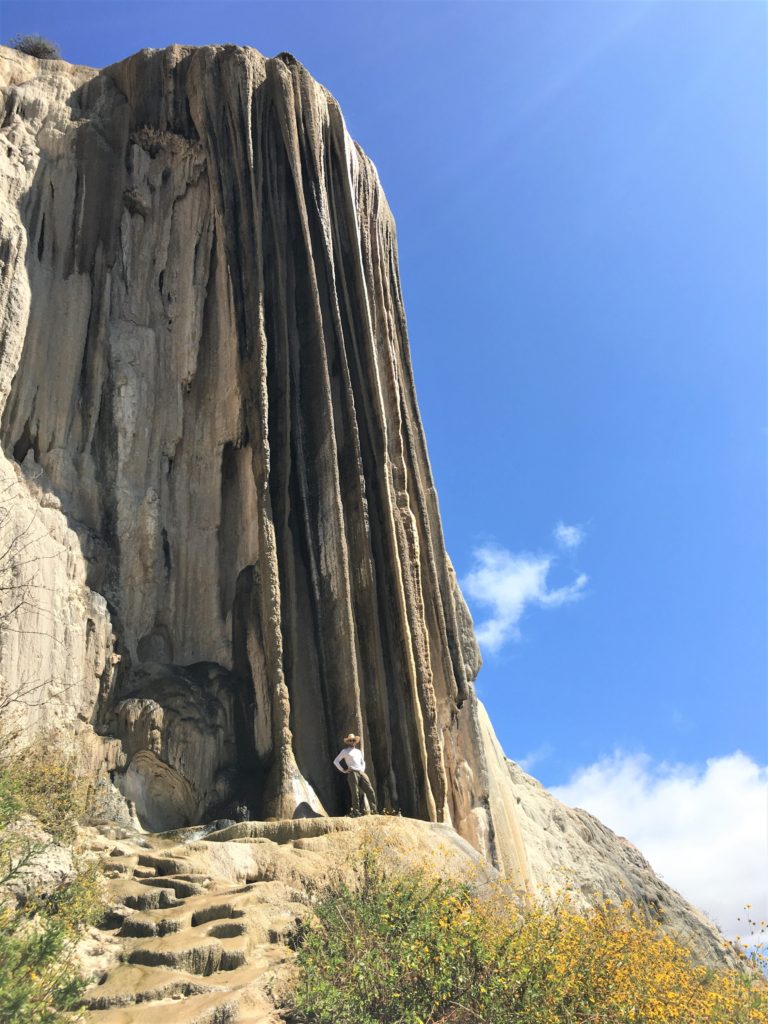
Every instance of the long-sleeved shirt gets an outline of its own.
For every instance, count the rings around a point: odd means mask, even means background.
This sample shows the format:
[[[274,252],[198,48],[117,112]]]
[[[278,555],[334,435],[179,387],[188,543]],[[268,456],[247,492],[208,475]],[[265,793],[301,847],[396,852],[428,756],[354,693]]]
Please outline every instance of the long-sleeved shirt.
[[[345,747],[334,760],[334,764],[340,772],[345,770],[340,762],[344,760],[348,769],[359,772],[365,772],[366,765],[361,750],[356,747]]]

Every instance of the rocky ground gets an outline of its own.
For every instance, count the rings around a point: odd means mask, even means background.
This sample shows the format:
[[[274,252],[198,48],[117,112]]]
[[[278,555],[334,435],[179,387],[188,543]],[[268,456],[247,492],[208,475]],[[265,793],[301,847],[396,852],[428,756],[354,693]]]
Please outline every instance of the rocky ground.
[[[90,827],[81,834],[81,847],[99,861],[104,875],[109,911],[101,927],[92,928],[80,948],[85,970],[96,979],[85,994],[87,1024],[275,1024],[284,1018],[281,1008],[291,978],[293,953],[288,942],[298,923],[310,913],[314,897],[330,882],[356,874],[366,850],[375,851],[393,866],[417,865],[481,880],[497,876],[450,827],[398,817],[307,819],[239,824],[200,839],[202,829],[188,829],[160,836],[146,836],[110,825]]]

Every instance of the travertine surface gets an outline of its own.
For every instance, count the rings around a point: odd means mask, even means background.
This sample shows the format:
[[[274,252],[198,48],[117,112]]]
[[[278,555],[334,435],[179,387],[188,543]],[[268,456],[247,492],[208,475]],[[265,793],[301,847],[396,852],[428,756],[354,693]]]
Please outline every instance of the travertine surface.
[[[330,765],[342,734],[360,731],[381,801],[415,817],[451,821],[457,801],[450,775],[466,716],[459,713],[478,659],[442,542],[439,515],[414,393],[398,276],[394,225],[373,166],[349,138],[336,103],[289,54],[268,60],[252,49],[176,47],[143,52],[100,73],[8,54],[4,135],[8,182],[4,239],[15,297],[1,380],[11,384],[1,427],[6,456],[24,464],[78,535],[88,587],[106,598],[121,660],[116,686],[98,708],[103,731],[113,728],[123,677],[139,664],[217,664],[238,678],[248,719],[240,755],[250,770],[249,809],[254,817],[293,813],[299,804],[334,812],[345,806],[345,782]],[[469,794],[482,817],[484,793]]]
[[[93,775],[108,770],[143,827],[156,830],[218,817],[266,819],[340,813],[347,805],[346,781],[331,766],[342,735],[359,732],[380,802],[414,818],[451,824],[521,889],[539,887],[568,863],[584,889],[613,890],[626,877],[639,901],[654,902],[657,882],[638,854],[579,812],[552,812],[550,800],[511,771],[471,687],[481,662],[470,619],[444,547],[437,502],[416,402],[398,273],[395,227],[374,167],[350,138],[335,100],[287,53],[268,60],[254,50],[219,46],[145,51],[100,72],[0,49],[0,84],[4,113],[0,134],[0,534],[0,713],[29,732],[49,730],[75,740]],[[697,922],[706,953],[714,940],[706,922]],[[678,906],[664,887],[659,902]]]
[[[293,954],[288,940],[297,923],[311,915],[314,895],[329,883],[354,883],[361,873],[364,853],[377,851],[379,863],[388,870],[423,869],[439,877],[451,876],[485,887],[498,881],[496,872],[483,866],[477,853],[448,826],[399,818],[380,817],[360,819],[305,819],[243,825],[200,841],[182,832],[172,839],[158,835],[148,841],[113,827],[83,830],[79,846],[98,861],[106,878],[110,913],[101,928],[93,928],[79,948],[85,971],[96,979],[84,996],[87,1024],[278,1024],[284,1017],[276,1009],[291,980]]]
[[[295,923],[311,914],[312,894],[335,882],[356,883],[366,852],[376,852],[379,865],[394,872],[416,868],[438,877],[453,877],[476,887],[489,898],[508,899],[508,884],[446,825],[396,818],[324,818],[242,823],[201,838],[191,829],[146,839],[111,826],[83,831],[79,844],[97,857],[108,880],[107,896],[112,909],[105,928],[93,929],[80,948],[86,967],[98,981],[85,994],[89,1024],[135,1024],[148,1020],[205,1024],[212,1006],[218,1006],[222,1022],[244,1022],[252,1019],[277,1022],[274,1006],[290,979],[292,953],[285,943]],[[554,800],[545,794],[533,798],[541,807]],[[723,958],[718,948],[708,958],[713,963]]]

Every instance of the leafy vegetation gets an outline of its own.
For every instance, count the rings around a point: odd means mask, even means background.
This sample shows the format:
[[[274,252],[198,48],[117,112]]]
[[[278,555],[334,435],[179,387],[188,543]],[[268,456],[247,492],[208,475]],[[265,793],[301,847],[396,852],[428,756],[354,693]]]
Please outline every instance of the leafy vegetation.
[[[313,919],[297,933],[298,975],[292,995],[297,1019],[322,1024],[752,1024],[768,1022],[768,984],[751,963],[741,969],[713,970],[697,965],[689,951],[662,932],[658,924],[644,921],[632,907],[604,903],[588,914],[577,914],[564,899],[548,907],[520,904],[500,890],[475,896],[466,886],[417,873],[388,878],[374,857],[368,856],[359,888],[338,885],[319,900]]]
[[[86,782],[78,775],[74,760],[58,755],[55,737],[42,737],[35,745],[20,749],[5,740],[6,753],[0,754],[0,829],[24,815],[30,815],[37,819],[46,831],[57,841],[69,841],[74,837],[77,820],[85,809],[86,795]]]
[[[9,41],[8,46],[28,55],[47,60],[61,59],[60,47],[56,43],[38,34],[18,35]]]
[[[54,844],[73,840],[77,815],[83,810],[84,790],[71,762],[55,757],[55,748],[40,746],[0,757],[0,1021],[12,1021],[16,1024],[61,1024],[70,1020],[84,986],[74,955],[76,941],[84,926],[96,920],[103,908],[96,866],[79,867],[68,881],[52,887],[33,886],[21,900],[13,896],[13,884],[28,875],[34,880],[35,865],[44,862],[47,850]]]

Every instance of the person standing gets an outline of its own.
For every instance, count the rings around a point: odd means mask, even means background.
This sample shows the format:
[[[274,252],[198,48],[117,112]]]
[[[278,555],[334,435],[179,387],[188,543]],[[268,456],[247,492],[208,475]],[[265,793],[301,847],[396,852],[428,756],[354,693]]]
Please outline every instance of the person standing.
[[[365,799],[367,798],[370,813],[377,814],[376,796],[372,785],[365,771],[366,765],[362,752],[359,748],[360,736],[351,733],[343,738],[344,747],[332,763],[341,772],[346,774],[350,789],[352,804],[351,812],[353,816],[366,813],[365,806]]]

